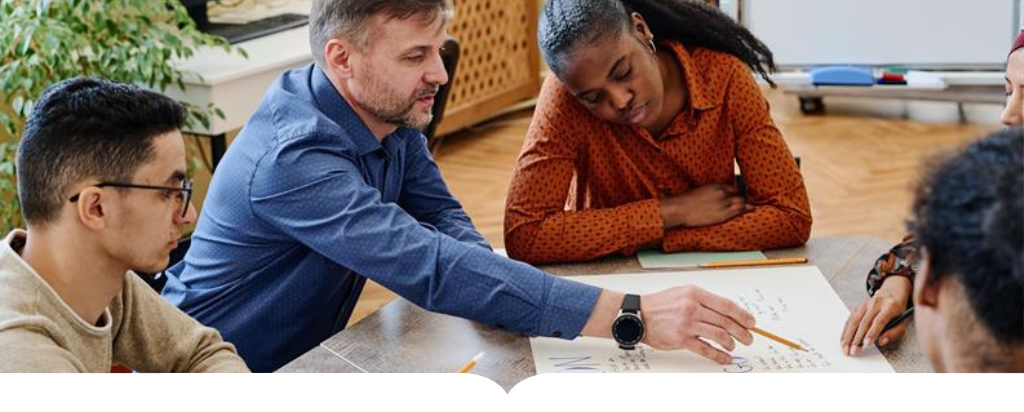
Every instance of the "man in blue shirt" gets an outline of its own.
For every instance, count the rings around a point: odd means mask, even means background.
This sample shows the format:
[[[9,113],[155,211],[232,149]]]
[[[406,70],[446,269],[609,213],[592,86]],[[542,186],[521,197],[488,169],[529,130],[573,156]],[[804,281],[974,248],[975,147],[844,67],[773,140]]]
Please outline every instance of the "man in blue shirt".
[[[316,0],[311,11],[311,44],[316,64],[285,73],[274,83],[219,165],[185,261],[171,270],[163,294],[167,299],[208,326],[216,327],[255,371],[273,371],[344,328],[368,277],[423,308],[535,335],[571,338],[581,335],[611,337],[624,295],[548,275],[530,266],[494,254],[445,185],[419,131],[430,122],[434,93],[449,80],[439,57],[449,12],[446,0]],[[698,339],[703,336],[732,351],[737,340],[749,345],[754,317],[731,302],[694,287],[682,287],[642,296],[642,321],[646,334],[623,328],[616,339],[631,333],[657,349],[689,349],[718,362],[730,362],[730,355]]]

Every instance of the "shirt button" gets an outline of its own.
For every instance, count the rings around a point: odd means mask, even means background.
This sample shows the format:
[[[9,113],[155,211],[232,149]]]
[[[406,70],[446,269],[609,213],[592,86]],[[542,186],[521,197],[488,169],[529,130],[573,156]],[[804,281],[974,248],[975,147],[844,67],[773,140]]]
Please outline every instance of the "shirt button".
[[[562,336],[562,332],[560,331],[556,331],[551,335],[556,338],[560,338]]]

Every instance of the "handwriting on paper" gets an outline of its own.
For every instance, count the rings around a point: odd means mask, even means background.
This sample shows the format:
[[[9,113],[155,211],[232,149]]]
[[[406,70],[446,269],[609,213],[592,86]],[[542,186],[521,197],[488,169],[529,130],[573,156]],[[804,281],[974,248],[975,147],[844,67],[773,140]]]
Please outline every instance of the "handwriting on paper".
[[[736,302],[758,319],[764,320],[779,321],[783,320],[785,314],[789,313],[789,306],[783,298],[779,297],[767,297],[760,288],[755,288],[751,291],[742,293],[736,297]]]
[[[725,366],[722,372],[733,373],[745,373],[753,371],[776,372],[789,372],[801,370],[816,370],[829,367],[833,364],[821,353],[816,350],[805,340],[800,339],[800,344],[808,350],[801,351],[776,344],[769,344],[764,355],[756,355],[749,358],[734,356],[731,364]]]
[[[649,372],[652,368],[647,356],[649,349],[643,346],[638,346],[635,350],[629,351],[621,350],[605,358],[598,359],[590,355],[549,357],[548,359],[554,366],[558,373],[613,373],[636,372]]]
[[[835,341],[849,312],[819,270],[814,267],[788,267],[694,272],[690,271],[611,275],[580,276],[577,280],[608,289],[648,293],[685,284],[696,285],[733,300],[754,315],[759,326],[797,342],[809,351],[798,351],[766,338],[756,338],[751,346],[739,345],[731,352],[732,363],[721,365],[686,350],[660,351],[643,345],[634,351],[622,351],[611,340],[592,337],[581,337],[571,340],[536,337],[530,339],[537,373],[566,372],[596,372],[600,373],[641,372],[775,373],[782,372],[893,372],[892,368],[880,353],[855,358],[843,356],[841,348]]]
[[[753,359],[757,368],[764,371],[782,371],[805,370],[813,370],[830,367],[832,364],[826,356],[820,352],[805,340],[800,339],[799,342],[807,351],[801,351],[780,345],[776,344],[769,344],[766,349],[766,353],[761,356],[755,356]]]

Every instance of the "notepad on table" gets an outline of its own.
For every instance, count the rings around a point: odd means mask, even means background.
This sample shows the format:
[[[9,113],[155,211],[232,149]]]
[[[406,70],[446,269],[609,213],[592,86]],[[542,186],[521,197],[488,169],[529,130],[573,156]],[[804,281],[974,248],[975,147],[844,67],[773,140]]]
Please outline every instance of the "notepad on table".
[[[737,261],[760,260],[766,260],[767,258],[764,254],[759,251],[729,252],[692,252],[674,253],[666,254],[656,250],[646,250],[638,253],[638,259],[643,269],[693,268],[705,263]]]

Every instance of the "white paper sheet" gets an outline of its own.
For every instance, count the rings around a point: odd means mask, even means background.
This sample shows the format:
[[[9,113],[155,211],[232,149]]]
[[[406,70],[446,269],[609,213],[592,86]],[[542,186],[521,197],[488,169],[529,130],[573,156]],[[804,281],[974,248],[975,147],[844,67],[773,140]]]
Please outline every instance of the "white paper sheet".
[[[794,350],[756,334],[750,348],[739,343],[733,352],[734,362],[730,365],[720,365],[687,351],[659,351],[643,345],[633,351],[619,350],[613,340],[594,338],[578,338],[572,341],[552,338],[530,338],[537,373],[592,372],[618,373],[627,372],[714,372],[723,373],[772,372],[895,372],[887,360],[874,347],[859,357],[849,357],[841,354],[840,335],[849,312],[818,269],[811,266],[705,271],[647,273],[620,275],[577,276],[572,279],[617,291],[644,294],[682,285],[693,284],[733,300],[756,316],[758,327],[799,343],[809,352]]]

